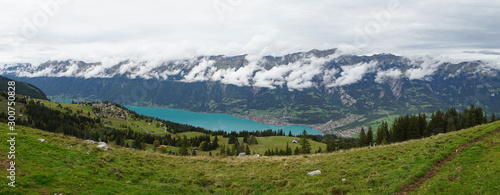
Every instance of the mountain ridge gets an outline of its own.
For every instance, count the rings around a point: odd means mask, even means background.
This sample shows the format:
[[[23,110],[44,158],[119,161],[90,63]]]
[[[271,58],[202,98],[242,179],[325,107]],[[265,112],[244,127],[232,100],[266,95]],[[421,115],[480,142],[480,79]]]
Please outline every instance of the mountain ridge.
[[[70,61],[49,61],[38,66],[25,64],[17,64],[5,66],[0,73],[14,76],[19,80],[35,83],[50,96],[62,97],[72,99],[79,98],[117,102],[123,104],[177,108],[200,112],[227,113],[246,118],[257,118],[268,117],[272,121],[295,124],[309,124],[317,127],[330,121],[343,126],[327,125],[321,130],[325,132],[345,128],[353,128],[390,115],[420,112],[429,112],[454,106],[461,108],[473,104],[481,106],[488,113],[500,113],[500,70],[495,65],[481,61],[475,61],[455,63],[443,62],[427,57],[412,59],[391,54],[377,54],[369,56],[342,55],[335,49],[330,50],[314,50],[274,57],[268,56],[256,61],[248,60],[246,55],[232,56],[217,56],[199,57],[189,60],[137,63],[130,60],[113,63],[90,63]],[[357,119],[346,125],[342,122],[349,115]]]
[[[13,86],[15,87],[15,92],[18,94],[24,95],[39,99],[47,99],[46,94],[41,90],[35,86],[29,83],[24,82],[16,81],[7,77],[1,76],[0,77],[0,83],[2,83],[2,85],[0,85],[0,91],[8,91],[8,87],[7,82],[11,81],[15,81],[17,83]]]
[[[372,72],[379,73],[379,81],[385,81],[382,77],[388,76],[386,71],[392,70],[393,77],[399,76],[414,79],[429,79],[425,76],[431,76],[439,69],[449,74],[440,76],[452,77],[461,72],[463,68],[470,70],[475,68],[483,74],[497,74],[500,68],[479,60],[456,63],[442,62],[429,57],[411,58],[382,53],[369,56],[362,56],[342,54],[335,49],[328,50],[313,50],[306,52],[299,52],[281,56],[265,56],[257,60],[250,58],[246,55],[230,56],[219,55],[211,56],[201,56],[190,59],[174,60],[123,60],[112,63],[105,60],[101,62],[88,62],[75,60],[55,61],[49,61],[39,64],[21,63],[4,65],[0,70],[2,74],[14,75],[22,77],[72,77],[95,78],[106,78],[119,77],[170,80],[185,82],[210,81],[220,81],[226,84],[232,84],[240,86],[250,86],[272,88],[274,87],[269,85],[265,86],[254,85],[260,81],[254,78],[248,78],[244,77],[260,76],[259,73],[278,73],[285,78],[269,78],[275,81],[284,81],[289,82],[293,78],[285,79],[290,73],[296,73],[294,69],[286,69],[287,65],[293,68],[320,68],[320,70],[303,81],[316,81],[322,77],[328,76],[337,78],[341,76],[352,68],[359,68],[355,70],[362,70],[363,66],[367,66],[363,73],[368,73]],[[251,83],[233,82],[225,79],[229,76],[238,76],[237,80],[249,79]],[[338,86],[349,84],[360,80],[354,80],[353,82],[339,83],[323,83]],[[239,75],[238,72],[248,71],[249,75]],[[292,89],[302,89],[288,85],[286,86]],[[328,71],[332,74],[324,74]],[[371,66],[366,64],[372,62]],[[301,75],[291,75],[296,77]],[[307,87],[317,87],[311,85]]]

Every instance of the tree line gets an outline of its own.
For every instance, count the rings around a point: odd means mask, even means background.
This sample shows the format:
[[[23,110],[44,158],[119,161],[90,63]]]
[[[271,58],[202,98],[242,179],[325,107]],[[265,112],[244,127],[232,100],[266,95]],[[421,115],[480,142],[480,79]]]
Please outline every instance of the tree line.
[[[387,144],[405,141],[413,139],[419,139],[443,133],[460,130],[495,121],[497,120],[496,116],[493,113],[489,121],[487,115],[483,112],[482,108],[471,105],[471,106],[460,111],[453,107],[444,112],[440,110],[433,112],[429,119],[423,112],[416,115],[406,115],[395,119],[391,126],[385,121],[378,127],[375,136],[370,126],[366,132],[364,128],[361,129],[358,141],[358,146],[365,146]]]

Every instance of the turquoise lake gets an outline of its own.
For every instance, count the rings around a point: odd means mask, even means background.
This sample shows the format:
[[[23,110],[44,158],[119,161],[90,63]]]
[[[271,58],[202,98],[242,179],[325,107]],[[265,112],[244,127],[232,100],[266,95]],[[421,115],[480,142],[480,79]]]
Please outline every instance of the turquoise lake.
[[[49,100],[58,102],[71,103],[72,103],[72,100],[66,100],[52,99],[49,98]]]
[[[187,124],[204,128],[211,130],[236,131],[241,131],[246,130],[250,131],[271,129],[276,130],[282,129],[286,135],[290,130],[295,135],[300,135],[305,128],[308,134],[315,135],[321,134],[321,131],[314,130],[309,127],[300,125],[282,126],[264,124],[255,122],[255,121],[239,118],[232,115],[226,114],[202,113],[191,112],[177,109],[157,108],[133,106],[124,106],[129,109],[143,115],[162,119],[183,124]]]
[[[232,115],[226,114],[202,113],[192,112],[178,109],[158,108],[134,106],[124,106],[127,108],[138,113],[146,116],[159,118],[165,120],[183,124],[187,124],[211,130],[235,131],[239,132],[245,130],[251,131],[260,130],[265,130],[269,129],[276,130],[282,129],[286,135],[290,130],[293,135],[300,135],[304,129],[311,135],[317,135],[322,133],[320,131],[314,130],[309,127],[300,125],[282,126],[272,125],[259,123],[251,120],[239,118]],[[69,103],[73,102],[70,100],[50,99],[51,101],[55,101]]]

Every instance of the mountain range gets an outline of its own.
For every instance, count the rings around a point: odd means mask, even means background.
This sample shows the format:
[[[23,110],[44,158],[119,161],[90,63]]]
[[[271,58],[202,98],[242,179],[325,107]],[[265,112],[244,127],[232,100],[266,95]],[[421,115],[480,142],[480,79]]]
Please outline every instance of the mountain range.
[[[498,65],[482,61],[445,62],[429,57],[412,58],[387,54],[364,55],[364,56],[343,54],[334,49],[293,53],[283,56],[267,56],[257,59],[246,55],[232,56],[201,56],[190,59],[172,60],[152,60],[144,61],[131,59],[116,61],[104,59],[98,62],[87,62],[75,60],[57,61],[49,61],[39,64],[21,63],[4,65],[0,70],[0,74],[22,81],[32,83],[53,98],[111,101],[123,104],[166,107],[201,112],[226,113],[266,123],[281,124],[305,124],[325,132],[331,132],[357,127],[390,116],[421,112],[431,112],[437,109],[444,109],[454,106],[460,109],[471,104],[481,106],[487,114],[500,113],[500,69]]]

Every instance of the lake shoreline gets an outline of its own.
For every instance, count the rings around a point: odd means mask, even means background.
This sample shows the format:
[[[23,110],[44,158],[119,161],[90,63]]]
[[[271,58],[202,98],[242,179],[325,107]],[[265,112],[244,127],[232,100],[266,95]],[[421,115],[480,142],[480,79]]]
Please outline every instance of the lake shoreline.
[[[278,118],[267,115],[252,114],[224,113],[196,112],[180,109],[172,108],[161,106],[153,106],[153,107],[137,105],[123,105],[129,110],[152,117],[160,118],[164,120],[201,127],[213,130],[219,130],[230,131],[229,129],[237,131],[247,130],[250,131],[272,129],[274,130],[283,129],[284,133],[288,134],[291,130],[294,135],[298,135],[302,133],[302,130],[306,129],[309,134],[315,134],[336,133],[325,129],[318,129],[326,124],[296,124],[288,122],[286,118]],[[242,125],[255,126],[259,127],[252,130],[252,126],[247,129],[241,129],[237,130],[229,128],[223,129],[226,125],[220,118],[227,119],[226,123],[236,123],[231,120],[241,120]],[[204,119],[207,120],[207,117],[212,119],[218,122],[221,127],[220,129],[202,125],[197,122]],[[201,120],[185,120],[177,117],[178,114],[185,115],[187,114],[192,117],[197,117]],[[66,100],[53,97],[49,100],[70,103],[74,100]],[[177,112],[177,114],[171,114],[167,116],[163,114],[158,114],[157,112],[162,110],[168,112]],[[236,119],[231,119],[231,117],[238,118]],[[201,117],[201,115],[206,116],[206,117]]]
[[[170,108],[153,107],[133,106],[126,105],[125,107],[137,113],[152,117],[156,117],[161,119],[184,124],[188,124],[193,126],[197,126],[211,130],[218,131],[216,130],[231,131],[260,131],[269,129],[276,130],[282,130],[287,135],[290,131],[294,135],[300,135],[304,129],[309,133],[307,134],[316,135],[323,134],[323,132],[308,127],[310,126],[293,124],[278,120],[271,121],[262,119],[266,117],[248,118],[244,118],[240,115],[221,113],[202,113]],[[272,122],[275,124],[262,123],[264,122]],[[280,125],[273,125],[278,124]]]
[[[348,138],[352,138],[351,134],[358,133],[358,129],[362,128],[351,129],[340,131],[335,131],[335,129],[346,125],[363,117],[362,115],[349,115],[341,119],[335,121],[331,120],[325,123],[315,124],[296,124],[288,122],[286,118],[279,118],[273,117],[269,115],[249,114],[232,114],[236,117],[254,121],[260,123],[273,125],[284,126],[297,125],[310,127],[311,129],[322,132],[322,134],[333,134],[341,137]]]

